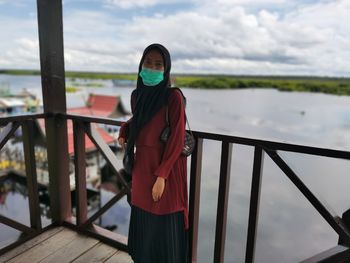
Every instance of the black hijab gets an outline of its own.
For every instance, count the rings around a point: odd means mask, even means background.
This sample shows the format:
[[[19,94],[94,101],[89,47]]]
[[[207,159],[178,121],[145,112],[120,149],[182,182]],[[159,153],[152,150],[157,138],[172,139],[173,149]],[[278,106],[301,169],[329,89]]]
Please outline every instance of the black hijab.
[[[134,149],[135,141],[141,128],[158,112],[160,108],[167,104],[171,89],[170,75],[171,63],[170,55],[167,49],[163,46],[159,44],[152,44],[144,50],[139,66],[137,82],[137,87],[133,91],[131,96],[133,97],[134,104],[132,108],[133,117],[129,125],[129,132],[125,155],[123,161],[124,167],[127,173],[131,174],[134,161]],[[146,54],[150,51],[156,49],[162,55],[164,66],[164,79],[158,84],[154,86],[148,86],[144,85],[141,77],[139,76]]]

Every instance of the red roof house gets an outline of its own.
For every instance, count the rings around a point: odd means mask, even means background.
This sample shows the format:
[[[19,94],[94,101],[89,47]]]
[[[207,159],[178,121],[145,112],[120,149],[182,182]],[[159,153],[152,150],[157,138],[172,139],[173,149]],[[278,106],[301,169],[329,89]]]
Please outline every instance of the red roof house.
[[[112,96],[104,95],[90,94],[87,103],[86,107],[82,107],[70,108],[66,111],[71,114],[91,116],[105,117],[114,118],[120,117],[129,114],[125,109],[122,104],[119,96]],[[67,124],[68,146],[68,151],[70,155],[74,155],[74,149],[73,126],[72,121],[68,119]],[[105,131],[105,130],[94,123],[90,124],[95,127],[103,139],[107,144],[113,143],[116,139]],[[86,152],[92,151],[96,149],[96,148],[92,141],[85,135]],[[38,119],[38,125],[40,129],[39,134],[45,138],[45,124],[44,119]]]

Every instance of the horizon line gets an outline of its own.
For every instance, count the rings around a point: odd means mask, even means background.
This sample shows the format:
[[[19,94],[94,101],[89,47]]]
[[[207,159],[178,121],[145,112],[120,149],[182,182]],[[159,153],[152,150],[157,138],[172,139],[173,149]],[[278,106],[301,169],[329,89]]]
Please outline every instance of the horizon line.
[[[259,75],[255,74],[240,74],[218,73],[208,73],[202,72],[204,73],[171,73],[171,75],[190,76],[214,76],[237,77],[271,77],[276,78],[280,77],[299,78],[315,78],[336,79],[350,79],[350,76],[320,75],[294,75],[272,74],[263,74]],[[98,71],[93,71],[65,70],[65,73],[74,73],[97,74],[113,74],[120,75],[124,74],[131,75],[137,75],[137,72],[120,72]],[[0,74],[4,74],[12,72],[32,72],[38,75],[42,71],[39,69],[22,69],[0,68]]]

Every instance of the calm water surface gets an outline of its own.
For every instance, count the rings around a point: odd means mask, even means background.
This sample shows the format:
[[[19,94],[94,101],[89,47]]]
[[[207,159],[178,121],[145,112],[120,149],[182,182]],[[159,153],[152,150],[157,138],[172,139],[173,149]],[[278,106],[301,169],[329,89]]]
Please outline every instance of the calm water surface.
[[[215,90],[182,89],[188,101],[187,113],[192,129],[210,132],[315,146],[327,148],[350,150],[350,97],[308,93],[295,93],[281,92],[271,89]],[[337,235],[271,160],[265,155],[264,164],[260,213],[257,239],[256,262],[296,262],[327,249],[337,244]],[[350,207],[348,187],[350,180],[348,173],[350,166],[348,161],[281,152],[282,157],[332,212],[339,215]],[[249,204],[249,198],[254,148],[245,146],[233,145],[226,247],[226,262],[244,262]],[[220,158],[220,143],[213,141],[205,141],[202,172],[199,242],[199,262],[213,262],[213,256]],[[110,81],[92,81],[105,84],[103,88],[82,88],[79,92],[67,95],[67,107],[83,106],[89,92],[102,94],[121,95],[124,105],[130,109],[129,101],[132,87],[114,88]],[[102,226],[118,224],[116,232],[127,235],[130,210],[124,199],[102,217]],[[9,194],[5,204],[0,205],[0,213],[28,222],[28,209],[15,209],[27,205],[27,198]],[[41,96],[40,77],[21,77],[0,75],[0,83],[9,83],[13,92],[25,88]],[[0,225],[1,236],[10,239],[20,234]],[[102,195],[102,204],[106,202],[114,195],[105,191]]]

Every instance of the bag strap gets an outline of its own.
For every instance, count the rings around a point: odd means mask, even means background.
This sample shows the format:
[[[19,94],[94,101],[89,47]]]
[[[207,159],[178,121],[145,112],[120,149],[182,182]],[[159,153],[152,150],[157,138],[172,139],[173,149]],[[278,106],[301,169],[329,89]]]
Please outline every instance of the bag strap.
[[[190,124],[189,124],[187,116],[185,106],[186,108],[186,99],[185,99],[183,94],[181,90],[178,88],[173,88],[179,90],[181,92],[182,98],[184,105],[185,116],[186,122],[188,126],[189,130],[191,134],[191,136],[192,134],[193,136],[192,131],[190,127]],[[166,108],[166,122],[168,126],[170,126],[168,108],[169,108],[167,103]]]

